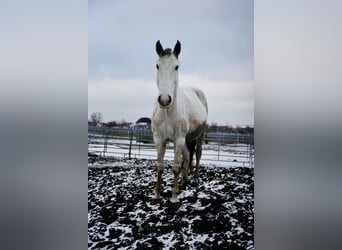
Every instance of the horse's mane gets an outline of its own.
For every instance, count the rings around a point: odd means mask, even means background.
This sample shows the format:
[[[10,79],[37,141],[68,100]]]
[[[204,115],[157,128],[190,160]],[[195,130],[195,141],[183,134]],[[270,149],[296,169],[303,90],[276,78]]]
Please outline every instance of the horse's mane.
[[[160,54],[160,56],[165,56],[166,55],[170,56],[172,52],[173,51],[169,48],[167,48],[163,50]]]

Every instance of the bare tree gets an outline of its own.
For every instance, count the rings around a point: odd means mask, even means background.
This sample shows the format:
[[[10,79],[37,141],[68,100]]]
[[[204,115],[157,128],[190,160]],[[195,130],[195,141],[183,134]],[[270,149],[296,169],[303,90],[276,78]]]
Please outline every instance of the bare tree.
[[[102,122],[103,120],[103,116],[101,112],[93,112],[90,116],[90,120],[93,126],[97,125],[99,123],[97,122]]]

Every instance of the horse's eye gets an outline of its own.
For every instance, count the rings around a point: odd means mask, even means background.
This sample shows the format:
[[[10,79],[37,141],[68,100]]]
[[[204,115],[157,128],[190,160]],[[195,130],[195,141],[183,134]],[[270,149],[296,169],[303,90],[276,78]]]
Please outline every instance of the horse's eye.
[[[159,66],[160,65],[156,64],[156,67],[159,71]]]
[[[175,66],[175,70],[177,71],[178,70],[178,66],[179,65]]]

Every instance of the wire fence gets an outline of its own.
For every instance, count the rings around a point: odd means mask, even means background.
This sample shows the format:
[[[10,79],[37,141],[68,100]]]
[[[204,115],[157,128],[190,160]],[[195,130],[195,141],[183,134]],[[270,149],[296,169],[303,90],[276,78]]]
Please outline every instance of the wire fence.
[[[95,157],[119,157],[131,159],[133,158],[156,159],[157,154],[151,129],[147,127],[114,128],[102,127],[88,126],[88,155]],[[224,132],[205,132],[201,162],[216,164],[219,163],[230,163],[230,165],[240,165],[254,167],[254,133]],[[173,143],[168,143],[165,155],[165,159],[173,160]]]

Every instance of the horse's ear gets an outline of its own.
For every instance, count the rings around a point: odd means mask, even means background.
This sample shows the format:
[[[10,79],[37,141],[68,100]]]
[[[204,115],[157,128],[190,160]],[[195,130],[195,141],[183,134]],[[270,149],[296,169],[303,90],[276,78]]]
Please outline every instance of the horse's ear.
[[[176,45],[175,45],[173,50],[173,54],[178,58],[179,53],[180,55],[181,49],[181,42],[180,44],[179,40],[178,39]]]
[[[159,56],[161,56],[162,52],[163,52],[163,48],[159,40],[156,42],[156,51]]]

